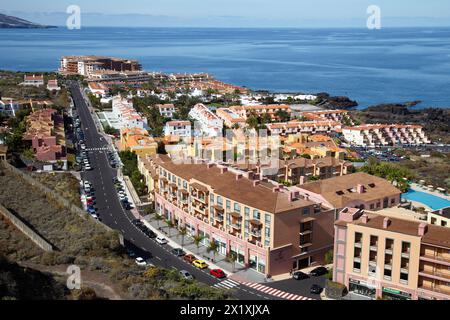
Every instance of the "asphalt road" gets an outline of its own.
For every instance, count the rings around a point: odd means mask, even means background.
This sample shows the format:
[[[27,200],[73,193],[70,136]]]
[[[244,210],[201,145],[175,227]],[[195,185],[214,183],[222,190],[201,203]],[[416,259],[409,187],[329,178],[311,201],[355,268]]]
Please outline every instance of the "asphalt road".
[[[97,151],[89,151],[90,149],[105,148],[109,147],[107,142],[97,131],[94,121],[77,83],[71,86],[72,97],[77,111],[81,121],[81,127],[84,133],[85,142],[92,170],[83,172],[81,175],[84,180],[88,180],[93,185],[96,202],[97,213],[101,219],[103,223],[111,228],[119,231],[123,234],[126,246],[134,250],[139,255],[156,265],[166,268],[175,268],[178,270],[186,270],[194,276],[199,281],[211,286],[223,282],[209,275],[209,269],[201,270],[196,268],[177,257],[170,252],[172,248],[166,245],[162,246],[146,236],[138,229],[131,222],[134,218],[131,212],[124,210],[118,198],[113,182],[113,177],[116,176],[116,171],[109,166],[109,162],[107,156],[107,151],[103,150]],[[274,297],[265,295],[258,291],[240,285],[232,290],[234,298],[245,300],[257,300],[274,299]]]

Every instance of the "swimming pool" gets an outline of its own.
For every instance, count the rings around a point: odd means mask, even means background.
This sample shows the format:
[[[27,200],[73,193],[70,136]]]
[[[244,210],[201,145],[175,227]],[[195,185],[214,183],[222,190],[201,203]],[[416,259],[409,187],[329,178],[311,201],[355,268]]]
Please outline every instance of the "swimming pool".
[[[410,190],[406,193],[402,194],[402,198],[408,200],[418,202],[423,204],[429,207],[434,210],[438,210],[443,208],[450,207],[450,201],[446,199],[423,192],[414,190],[412,189],[408,189]]]

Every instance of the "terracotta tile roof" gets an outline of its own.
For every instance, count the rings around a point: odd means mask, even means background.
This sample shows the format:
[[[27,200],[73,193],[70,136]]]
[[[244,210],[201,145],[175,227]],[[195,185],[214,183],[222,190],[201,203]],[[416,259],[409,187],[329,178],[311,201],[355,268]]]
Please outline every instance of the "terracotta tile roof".
[[[299,188],[321,195],[336,208],[340,208],[345,207],[348,202],[360,199],[364,201],[369,201],[401,194],[401,191],[395,187],[389,182],[387,180],[364,173],[360,172],[352,174],[327,179],[309,183],[299,186]],[[365,192],[361,193],[356,192],[356,189],[359,184],[364,186]]]
[[[304,207],[313,205],[315,203],[300,199],[290,202],[288,194],[280,192],[274,192],[269,188],[260,184],[255,186],[253,185],[253,181],[243,177],[238,180],[236,178],[236,174],[229,172],[221,173],[221,169],[215,166],[208,168],[206,164],[176,164],[172,162],[161,163],[161,167],[176,175],[188,181],[195,179],[203,184],[208,185],[218,194],[238,202],[258,209],[264,211],[274,213],[279,213]]]

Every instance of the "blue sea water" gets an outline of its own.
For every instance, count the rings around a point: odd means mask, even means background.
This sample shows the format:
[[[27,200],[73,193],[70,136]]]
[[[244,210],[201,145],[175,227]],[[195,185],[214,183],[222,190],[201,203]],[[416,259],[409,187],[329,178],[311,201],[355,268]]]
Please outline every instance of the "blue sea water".
[[[325,92],[335,95],[346,95],[358,101],[361,107],[382,103],[390,103],[417,100],[424,101],[419,107],[450,107],[450,28],[399,28],[374,31],[362,29],[224,29],[212,28],[206,29],[184,28],[92,28],[78,30],[68,30],[64,28],[40,30],[0,29],[1,52],[0,57],[0,69],[28,71],[46,71],[57,70],[60,56],[91,54],[117,56],[139,59],[146,70],[168,72],[209,72],[221,80],[256,89],[265,89],[284,92],[289,91],[314,93]]]

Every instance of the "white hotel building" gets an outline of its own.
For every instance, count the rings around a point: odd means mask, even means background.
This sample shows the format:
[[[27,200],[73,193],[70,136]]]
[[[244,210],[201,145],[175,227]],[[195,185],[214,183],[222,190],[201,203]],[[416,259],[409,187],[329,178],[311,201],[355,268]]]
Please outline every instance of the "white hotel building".
[[[198,136],[202,134],[206,136],[213,137],[222,136],[223,122],[220,118],[208,109],[204,104],[198,104],[193,107],[189,113],[189,116],[195,120],[195,129],[194,135]],[[199,126],[198,129],[196,126]]]
[[[147,118],[143,117],[133,108],[133,104],[128,100],[119,96],[115,96],[112,101],[112,112],[108,114],[108,120],[114,129],[135,128],[147,129],[148,127]]]
[[[166,123],[164,130],[164,135],[167,136],[172,136],[187,137],[191,137],[191,125],[190,121],[189,121],[173,120],[175,121],[170,121]]]
[[[341,130],[345,139],[349,144],[357,146],[382,146],[405,145],[417,145],[430,144],[431,140],[426,135],[422,126],[416,125],[381,124],[365,124],[360,126],[350,127],[346,127]]]

